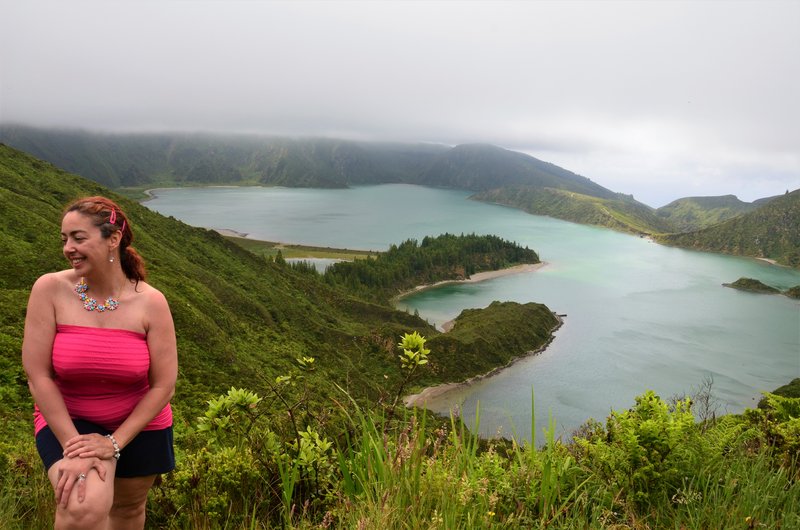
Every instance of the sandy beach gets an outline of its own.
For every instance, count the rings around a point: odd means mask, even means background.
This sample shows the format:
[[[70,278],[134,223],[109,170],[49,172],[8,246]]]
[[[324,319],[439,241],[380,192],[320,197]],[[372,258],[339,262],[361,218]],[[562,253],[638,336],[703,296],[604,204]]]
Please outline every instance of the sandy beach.
[[[435,288],[443,285],[457,283],[473,283],[490,280],[496,278],[516,274],[533,272],[546,266],[548,262],[541,262],[536,264],[524,264],[499,270],[482,272],[471,275],[471,278],[460,280],[446,280],[432,284],[420,285],[409,291],[404,292],[393,298],[392,302],[395,302],[405,297],[423,290]],[[443,323],[441,327],[443,332],[450,332],[455,322],[451,320]]]
[[[393,302],[410,295],[421,291],[438,287],[442,285],[458,283],[475,283],[509,275],[532,272],[547,266],[547,261],[534,264],[524,264],[499,270],[482,272],[473,274],[469,278],[460,280],[446,280],[434,283],[417,286],[413,289],[404,292],[393,298]]]

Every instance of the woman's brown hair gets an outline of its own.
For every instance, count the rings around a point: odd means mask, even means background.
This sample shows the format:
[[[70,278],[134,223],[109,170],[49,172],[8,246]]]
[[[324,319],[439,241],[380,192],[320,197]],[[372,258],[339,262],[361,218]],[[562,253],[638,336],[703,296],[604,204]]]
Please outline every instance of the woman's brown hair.
[[[99,196],[93,196],[78,199],[66,207],[64,214],[72,211],[76,211],[93,219],[94,224],[99,227],[103,238],[108,238],[115,231],[121,231],[121,238],[119,247],[120,253],[120,264],[126,277],[137,282],[146,280],[146,272],[143,258],[138,253],[131,245],[133,238],[133,234],[127,216],[115,202],[105,197]]]

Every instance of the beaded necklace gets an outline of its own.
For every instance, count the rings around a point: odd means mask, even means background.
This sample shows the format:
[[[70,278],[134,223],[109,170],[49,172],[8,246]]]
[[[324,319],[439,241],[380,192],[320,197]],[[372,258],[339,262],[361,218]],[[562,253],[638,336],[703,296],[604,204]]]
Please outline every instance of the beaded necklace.
[[[90,311],[98,310],[99,312],[112,311],[116,310],[119,305],[119,301],[111,297],[108,298],[104,304],[99,304],[96,299],[89,297],[86,293],[89,287],[84,278],[81,278],[80,282],[75,285],[75,290],[83,304],[85,310]]]

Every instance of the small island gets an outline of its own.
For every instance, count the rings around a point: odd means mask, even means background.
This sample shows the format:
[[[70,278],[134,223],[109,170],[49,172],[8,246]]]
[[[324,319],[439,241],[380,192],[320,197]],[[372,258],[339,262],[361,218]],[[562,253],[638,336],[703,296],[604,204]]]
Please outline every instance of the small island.
[[[768,294],[779,294],[782,292],[775,288],[765,284],[758,280],[749,278],[741,278],[732,283],[723,283],[722,286],[749,292]]]
[[[800,299],[800,285],[792,287],[785,291],[782,291],[774,287],[765,284],[759,280],[748,278],[742,278],[732,283],[723,283],[723,287],[728,287],[748,292],[764,294],[782,294],[790,298],[796,299]]]

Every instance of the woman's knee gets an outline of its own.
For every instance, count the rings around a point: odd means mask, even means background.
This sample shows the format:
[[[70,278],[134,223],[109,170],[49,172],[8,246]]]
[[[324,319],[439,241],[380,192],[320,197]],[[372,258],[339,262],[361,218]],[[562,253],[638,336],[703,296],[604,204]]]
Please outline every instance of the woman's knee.
[[[107,522],[109,514],[109,506],[94,502],[86,501],[82,502],[72,499],[66,507],[59,506],[56,515],[55,528],[59,530],[101,528]]]

